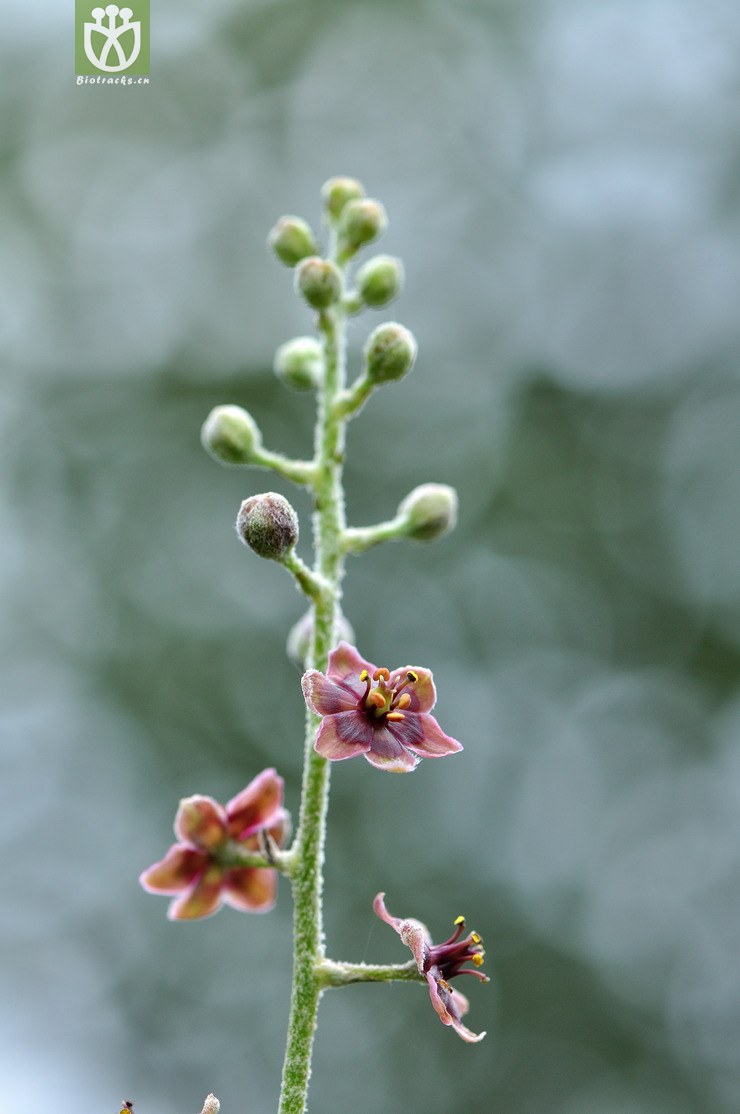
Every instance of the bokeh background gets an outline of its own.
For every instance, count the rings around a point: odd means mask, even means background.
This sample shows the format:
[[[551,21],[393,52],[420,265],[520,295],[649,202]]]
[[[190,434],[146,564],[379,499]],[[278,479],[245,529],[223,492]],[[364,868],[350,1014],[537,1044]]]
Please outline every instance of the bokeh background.
[[[312,324],[264,240],[278,215],[294,211],[319,224],[319,186],[330,174],[355,174],[385,203],[392,223],[381,249],[404,257],[407,289],[391,314],[416,332],[421,355],[412,375],[374,397],[350,430],[347,480],[350,521],[363,525],[389,516],[410,488],[428,479],[456,485],[462,499],[459,531],[431,547],[392,545],[350,562],[345,609],[370,660],[431,666],[438,682],[440,722],[466,744],[464,757],[423,764],[411,778],[382,776],[360,760],[335,767],[328,842],[326,931],[333,956],[402,962],[399,940],[371,914],[371,897],[384,888],[391,911],[424,919],[439,940],[460,912],[486,937],[490,986],[470,989],[472,1027],[490,1035],[470,1048],[440,1025],[422,988],[358,987],[327,995],[321,1008],[310,1109],[327,1114],[407,1111],[446,1114],[732,1114],[740,1108],[740,695],[740,14],[735,0],[462,0],[433,3],[320,0],[154,0],[150,87],[77,87],[73,76],[72,3],[3,3],[0,54],[0,358],[2,362],[0,587],[3,891],[0,1071],[4,1109],[112,1112],[129,1097],[140,1114],[193,1114],[213,1089],[225,1114],[267,1114],[275,1109],[289,993],[290,899],[284,884],[274,914],[170,925],[164,900],[143,895],[136,875],[168,847],[177,799],[198,790],[226,800],[269,763],[286,776],[288,806],[297,810],[303,714],[298,672],[284,654],[285,634],[304,609],[285,574],[238,546],[231,527],[240,499],[270,487],[293,497],[308,541],[308,500],[266,474],[220,468],[199,448],[199,426],[213,404],[234,401],[252,410],[270,447],[300,456],[310,452],[312,400],[283,389],[270,373],[274,348]],[[384,316],[370,313],[352,324],[352,366],[369,329]]]

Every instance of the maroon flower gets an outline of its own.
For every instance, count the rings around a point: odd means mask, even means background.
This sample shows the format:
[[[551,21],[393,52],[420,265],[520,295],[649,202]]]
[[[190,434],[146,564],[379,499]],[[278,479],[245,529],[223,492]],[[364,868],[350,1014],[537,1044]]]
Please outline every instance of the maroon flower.
[[[140,883],[147,892],[182,895],[170,904],[167,916],[173,920],[205,917],[217,912],[224,901],[236,909],[252,912],[268,912],[275,903],[277,875],[271,868],[233,866],[233,859],[239,850],[258,852],[260,848],[259,833],[267,833],[279,846],[289,831],[289,813],[282,807],[283,782],[274,769],[266,769],[224,807],[208,796],[193,796],[180,801],[174,827],[180,842],[173,845],[162,860],[140,874]]]
[[[434,946],[427,928],[418,920],[391,917],[384,904],[384,893],[378,893],[373,904],[376,914],[394,929],[412,952],[421,976],[425,977],[429,987],[431,1001],[443,1024],[453,1027],[462,1039],[469,1043],[483,1040],[485,1033],[475,1034],[465,1026],[461,1019],[469,1009],[467,998],[449,985],[449,980],[459,975],[468,974],[488,983],[489,978],[478,969],[483,963],[484,951],[481,937],[473,931],[461,939],[465,926],[464,917],[456,918],[454,934],[442,944]],[[472,961],[473,968],[464,965]]]
[[[301,682],[307,706],[323,719],[316,736],[315,749],[328,760],[342,760],[363,754],[370,763],[378,768],[395,772],[406,772],[414,769],[421,757],[441,757],[463,750],[459,742],[443,733],[435,719],[429,713],[435,703],[436,695],[431,672],[423,668],[407,667],[390,672],[363,660],[356,649],[344,641],[330,654],[326,676],[315,669],[307,671]]]

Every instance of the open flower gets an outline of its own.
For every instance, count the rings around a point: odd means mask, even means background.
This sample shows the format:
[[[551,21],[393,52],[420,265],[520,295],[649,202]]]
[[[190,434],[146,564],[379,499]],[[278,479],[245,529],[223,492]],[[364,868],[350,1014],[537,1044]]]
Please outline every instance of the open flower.
[[[435,703],[436,694],[431,671],[417,667],[407,667],[390,672],[384,668],[378,668],[361,658],[357,650],[344,641],[330,654],[326,676],[315,669],[307,671],[302,678],[303,693],[308,707],[323,718],[316,737],[315,749],[328,760],[342,760],[362,754],[376,768],[397,772],[406,772],[414,769],[421,757],[441,757],[463,750],[459,742],[443,733],[436,720],[429,713]]]
[[[467,998],[449,985],[449,980],[459,975],[469,974],[484,982],[490,979],[478,969],[483,965],[484,953],[481,937],[474,931],[462,938],[465,927],[464,917],[458,917],[455,922],[455,930],[451,937],[442,944],[434,945],[427,929],[421,922],[412,918],[402,919],[392,916],[387,912],[382,891],[374,899],[373,906],[377,915],[394,929],[412,952],[420,974],[428,982],[431,1001],[443,1024],[453,1027],[463,1040],[473,1043],[483,1039],[485,1032],[475,1034],[465,1026],[461,1019],[470,1008]],[[474,967],[466,966],[471,961]]]
[[[277,877],[275,869],[238,865],[240,851],[259,852],[260,834],[265,833],[279,846],[290,831],[289,815],[283,807],[283,780],[274,769],[266,769],[224,807],[210,797],[197,795],[181,800],[174,826],[179,842],[172,846],[163,859],[140,874],[140,883],[147,892],[180,895],[169,905],[168,916],[171,920],[204,918],[216,912],[224,902],[241,911],[268,912],[275,904]]]

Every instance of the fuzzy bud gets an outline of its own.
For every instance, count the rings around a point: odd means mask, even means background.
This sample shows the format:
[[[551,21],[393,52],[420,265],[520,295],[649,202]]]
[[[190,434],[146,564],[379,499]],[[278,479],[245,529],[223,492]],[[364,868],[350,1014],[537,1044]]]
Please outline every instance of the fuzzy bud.
[[[274,366],[275,374],[287,385],[299,390],[313,389],[319,385],[323,376],[323,350],[321,344],[312,336],[303,336],[292,339],[279,347],[275,355]]]
[[[282,262],[291,268],[308,256],[316,255],[318,248],[317,240],[311,228],[306,221],[298,217],[292,216],[285,216],[280,218],[269,234],[268,239],[268,245]]]
[[[417,345],[413,334],[403,326],[394,322],[379,325],[369,336],[364,349],[367,374],[374,383],[381,383],[399,380],[411,370],[417,354]]]
[[[201,1113],[199,1114],[219,1114],[220,1108],[220,1102],[213,1094],[209,1094],[206,1098]]]
[[[322,188],[322,198],[327,215],[330,220],[337,220],[348,202],[365,197],[365,190],[361,183],[355,179],[347,177],[333,177],[326,182]]]
[[[387,228],[387,217],[383,206],[378,200],[363,198],[348,202],[343,209],[340,226],[341,245],[344,255],[349,257],[365,245],[377,239]]]
[[[262,446],[261,434],[257,425],[252,417],[247,411],[236,405],[223,405],[213,408],[201,429],[201,440],[204,447],[215,459],[227,464],[247,464],[253,460],[255,454]]]
[[[371,307],[381,307],[393,299],[399,293],[403,280],[403,268],[400,260],[394,257],[383,255],[378,255],[367,261],[357,272],[356,281],[359,292],[364,302]]]
[[[298,541],[298,518],[292,506],[282,495],[272,492],[252,496],[241,504],[236,524],[237,533],[242,541],[261,557],[276,560],[282,560]]]
[[[295,273],[295,280],[296,290],[312,308],[319,310],[325,309],[340,298],[342,290],[342,281],[340,273],[334,264],[327,260],[315,256],[311,256],[302,260]]]
[[[428,483],[419,486],[411,491],[400,504],[397,514],[407,520],[407,536],[420,541],[430,541],[442,536],[452,530],[456,526],[458,501],[455,489],[447,485]]]
[[[289,658],[301,669],[305,668],[313,632],[313,614],[310,609],[294,624],[289,633],[286,645],[286,651]],[[351,625],[344,615],[340,614],[338,624],[337,641],[344,641],[354,644],[356,640],[356,635]]]

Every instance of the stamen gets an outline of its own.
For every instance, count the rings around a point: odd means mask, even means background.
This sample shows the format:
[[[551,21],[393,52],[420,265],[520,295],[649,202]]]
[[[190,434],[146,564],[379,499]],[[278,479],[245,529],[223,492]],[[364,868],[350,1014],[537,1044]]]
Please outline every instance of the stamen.
[[[360,675],[359,680],[364,683],[368,678],[369,675],[367,670],[363,669]]]
[[[379,681],[381,678],[387,681],[390,679],[390,674],[389,670],[383,667],[379,667],[373,675],[373,680]]]
[[[465,918],[462,914],[455,919],[454,924],[455,926],[459,926],[464,925],[465,919]]]
[[[484,953],[480,952],[476,953],[472,956],[472,961],[475,966],[478,967],[482,966],[484,962]]]
[[[386,714],[386,720],[393,722],[403,721],[405,717],[403,713],[395,711],[392,711]]]
[[[482,943],[482,939],[479,934],[475,932],[471,932],[471,939],[474,944],[478,944]]]
[[[386,699],[379,691],[373,690],[366,696],[366,704],[371,705],[379,709],[386,707]]]
[[[407,693],[403,693],[397,701],[395,706],[399,709],[403,709],[408,707],[411,702],[411,696]]]
[[[412,670],[407,671],[407,682],[414,683],[418,682],[418,674]]]

